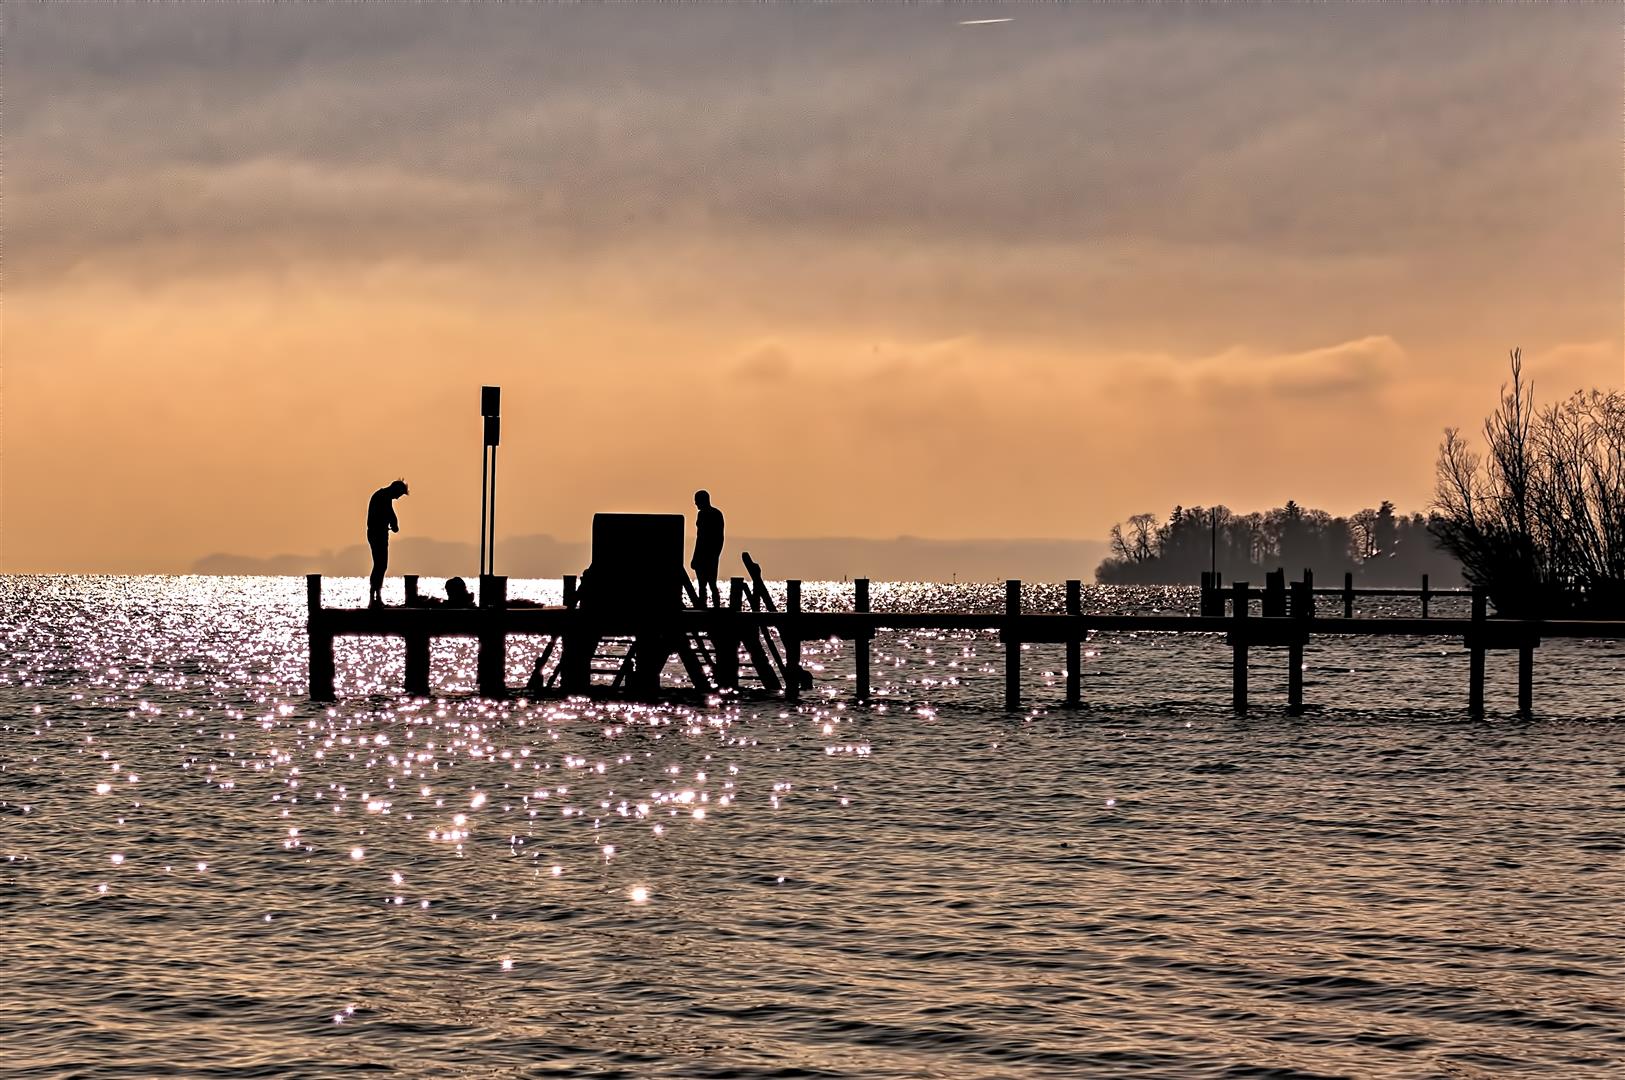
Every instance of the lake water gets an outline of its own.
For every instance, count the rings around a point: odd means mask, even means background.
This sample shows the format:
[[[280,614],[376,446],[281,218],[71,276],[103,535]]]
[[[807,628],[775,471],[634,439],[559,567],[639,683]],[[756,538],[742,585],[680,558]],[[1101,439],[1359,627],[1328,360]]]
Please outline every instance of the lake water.
[[[306,701],[302,579],[0,578],[0,1077],[1058,1077],[1605,1077],[1625,1069],[1625,648],[1550,641],[1536,653],[1536,721],[1515,721],[1513,658],[1491,654],[1488,721],[1465,720],[1466,658],[1458,641],[1318,641],[1307,651],[1309,713],[1286,717],[1284,651],[1255,651],[1251,715],[1229,712],[1229,651],[1218,638],[1104,634],[1086,647],[1084,711],[1062,711],[1060,649],[1027,651],[1028,710],[1004,713],[999,643],[989,634],[887,634],[875,643],[876,706],[848,707],[850,651],[819,641],[805,647],[818,687],[802,706],[656,707],[477,701],[471,643],[436,646],[433,700],[401,698],[401,645],[352,641],[339,650],[339,703]],[[1003,586],[875,585],[875,608],[998,607]],[[1192,592],[1095,589],[1085,604],[1115,610],[1189,610]],[[845,587],[807,585],[808,607],[844,605]],[[331,602],[360,601],[363,581],[328,581]],[[510,682],[522,684],[534,651],[515,643]],[[558,582],[513,583],[513,594],[556,598]],[[1059,589],[1036,588],[1027,603],[1058,610]]]

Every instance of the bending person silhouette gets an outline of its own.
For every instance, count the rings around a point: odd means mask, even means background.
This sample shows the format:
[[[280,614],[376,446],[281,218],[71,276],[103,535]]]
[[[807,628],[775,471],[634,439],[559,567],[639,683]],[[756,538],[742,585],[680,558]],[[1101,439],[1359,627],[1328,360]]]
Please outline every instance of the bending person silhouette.
[[[393,506],[393,500],[410,493],[404,480],[398,479],[389,485],[376,491],[370,498],[367,517],[367,537],[373,561],[370,579],[369,606],[383,606],[381,591],[388,562],[389,533],[399,531],[399,525]]]
[[[694,499],[698,512],[696,520],[696,539],[690,566],[695,572],[699,607],[705,607],[708,586],[713,607],[721,607],[717,581],[718,568],[724,535],[724,519],[722,513],[711,505],[708,491],[700,490],[695,493]]]

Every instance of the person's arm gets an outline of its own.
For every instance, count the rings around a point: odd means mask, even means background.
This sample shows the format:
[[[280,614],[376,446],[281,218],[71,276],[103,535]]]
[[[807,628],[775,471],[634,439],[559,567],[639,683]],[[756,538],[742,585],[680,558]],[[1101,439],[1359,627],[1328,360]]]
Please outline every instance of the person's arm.
[[[397,518],[392,503],[389,510],[389,527],[392,532],[399,532],[399,527]]]

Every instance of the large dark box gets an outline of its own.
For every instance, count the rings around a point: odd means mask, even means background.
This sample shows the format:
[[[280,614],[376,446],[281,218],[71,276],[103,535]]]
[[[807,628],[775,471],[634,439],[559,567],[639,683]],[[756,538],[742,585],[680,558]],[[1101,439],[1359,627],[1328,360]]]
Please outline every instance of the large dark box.
[[[583,585],[583,606],[590,610],[620,612],[668,612],[682,607],[684,568],[684,518],[680,515],[598,513],[594,515],[590,574]]]

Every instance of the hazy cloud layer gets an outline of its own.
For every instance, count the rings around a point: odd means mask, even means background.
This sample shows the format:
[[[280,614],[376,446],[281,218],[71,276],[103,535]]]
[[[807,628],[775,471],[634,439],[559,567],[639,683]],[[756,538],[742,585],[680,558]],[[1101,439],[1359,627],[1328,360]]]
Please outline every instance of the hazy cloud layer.
[[[993,27],[959,26],[979,9],[894,5],[56,5],[0,7],[5,33],[6,414],[0,564],[21,569],[185,566],[202,551],[339,550],[370,487],[404,470],[414,475],[413,527],[436,536],[471,531],[478,491],[469,478],[472,387],[493,380],[509,388],[507,520],[515,530],[582,536],[593,509],[684,509],[685,490],[709,485],[751,531],[809,535],[1095,535],[1142,506],[1197,500],[1259,506],[1290,497],[1339,509],[1426,498],[1439,427],[1476,424],[1516,343],[1550,379],[1620,379],[1619,11],[1607,5],[1032,5]]]

